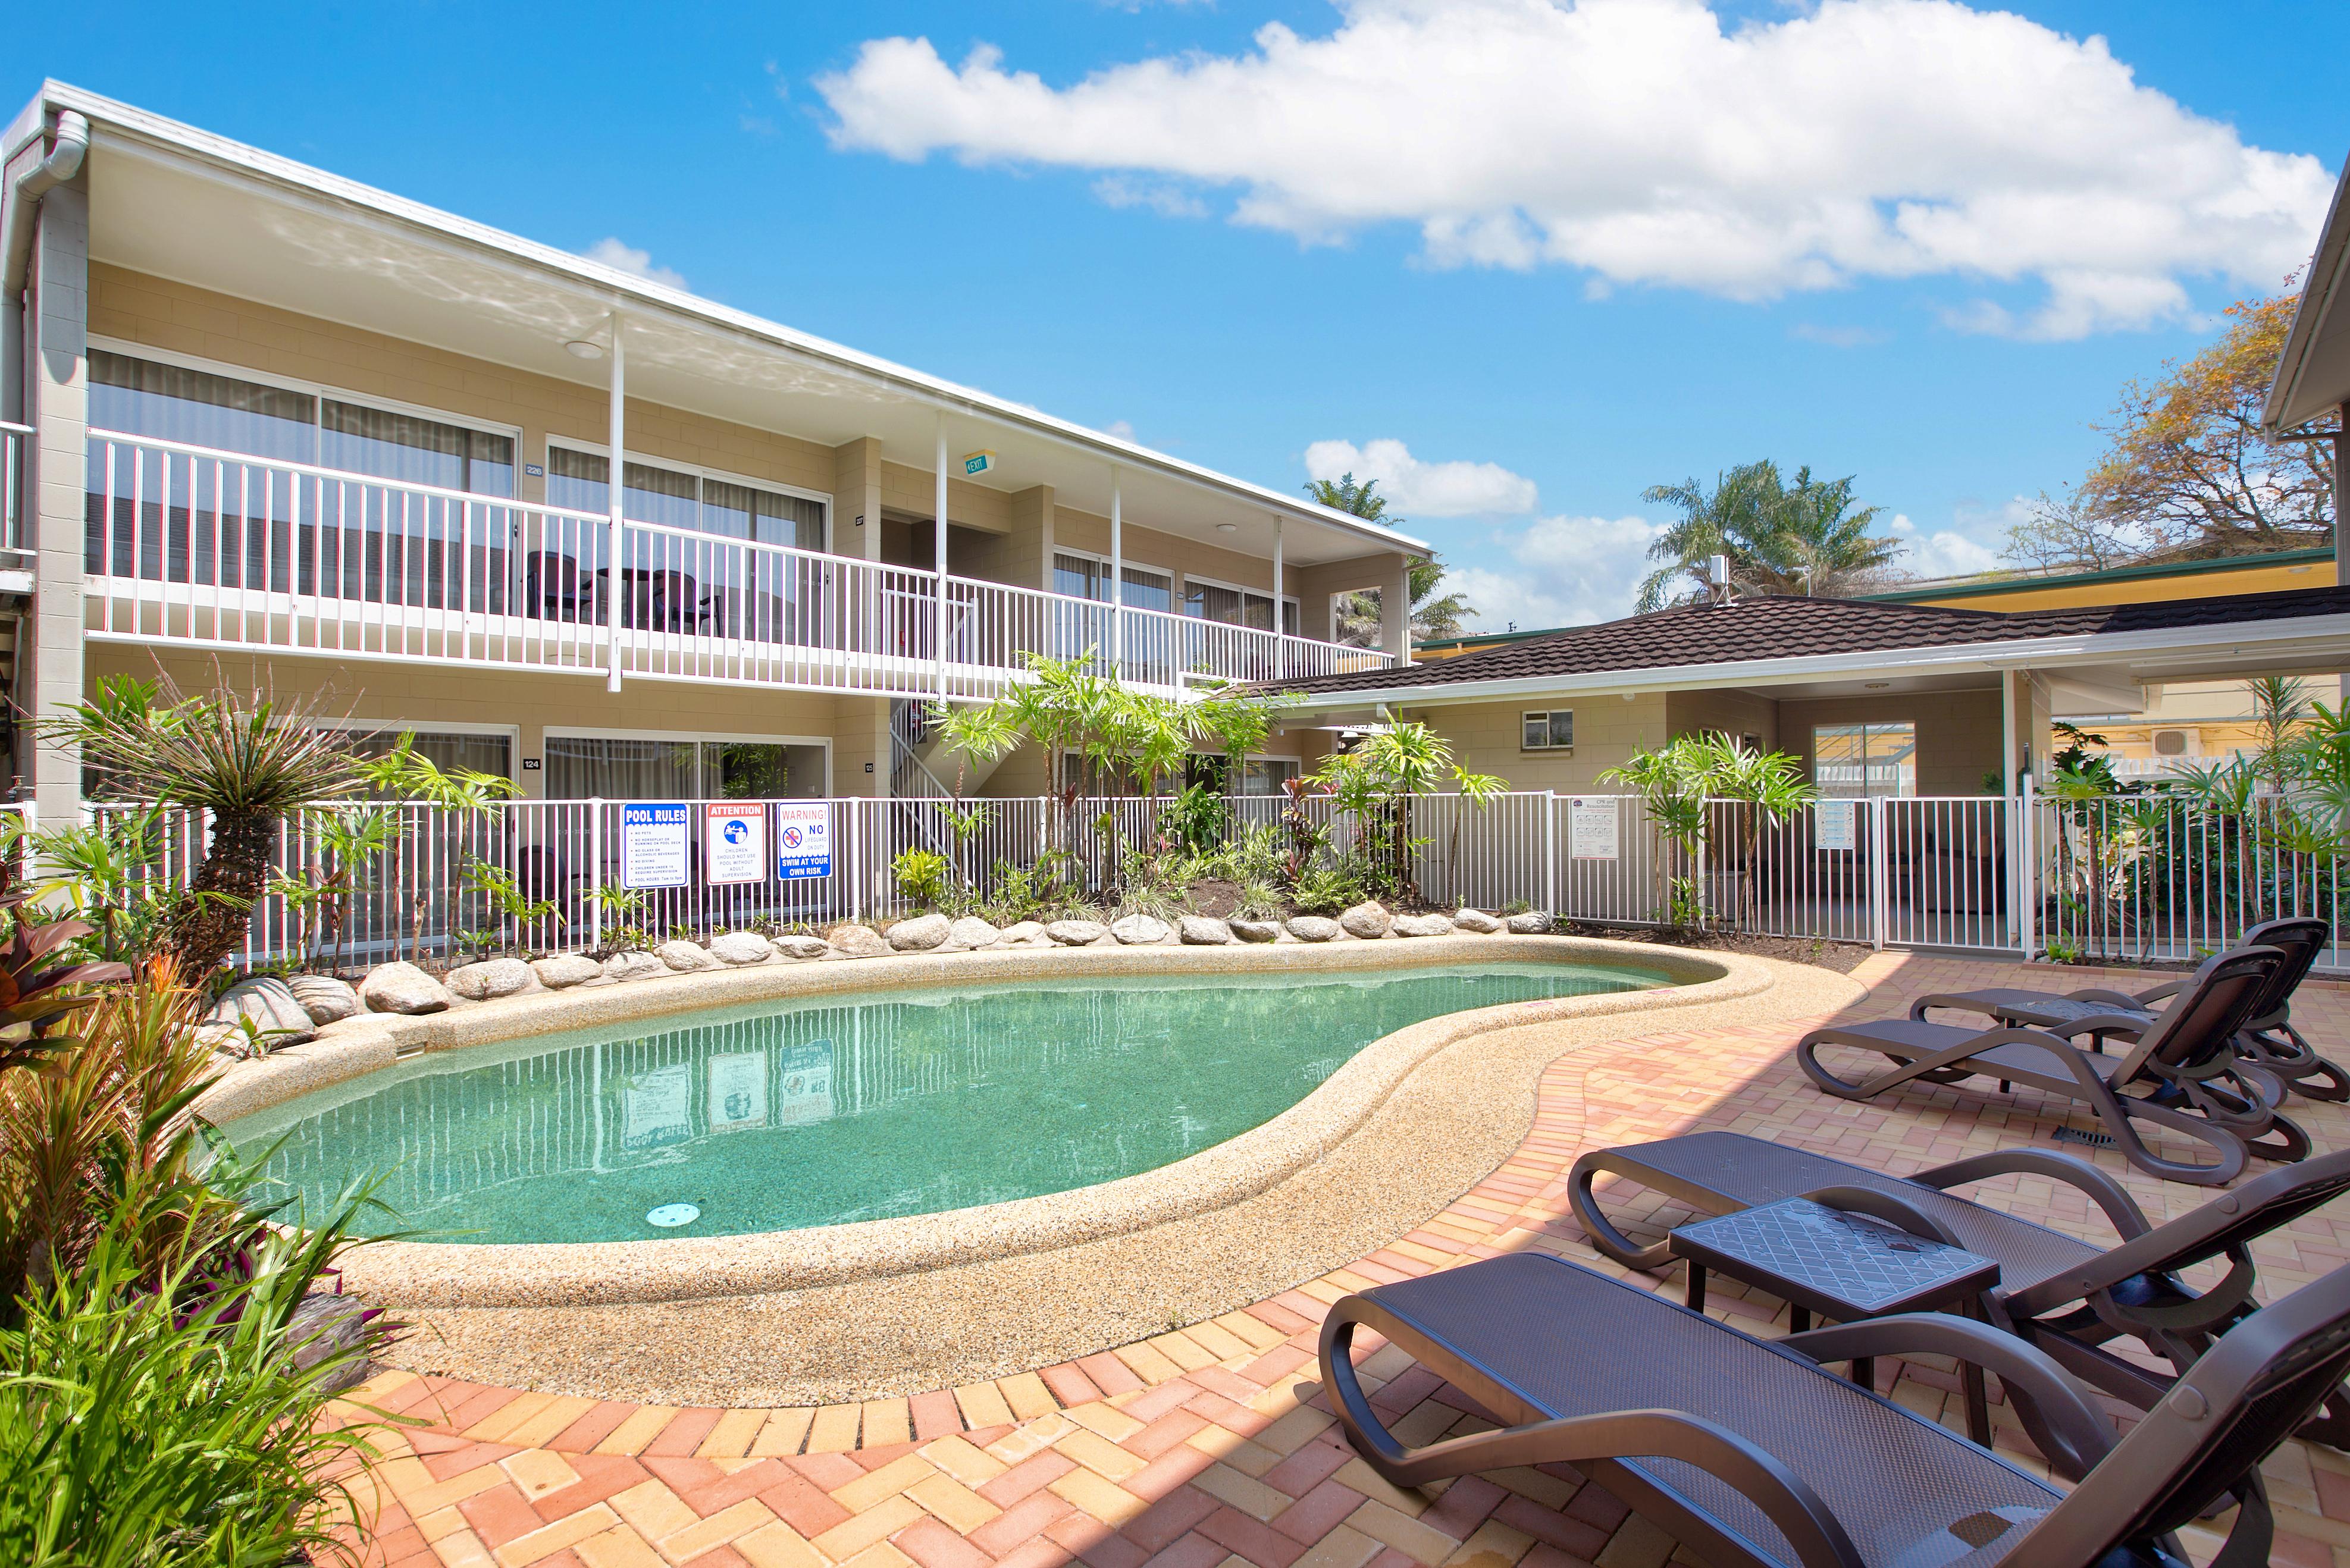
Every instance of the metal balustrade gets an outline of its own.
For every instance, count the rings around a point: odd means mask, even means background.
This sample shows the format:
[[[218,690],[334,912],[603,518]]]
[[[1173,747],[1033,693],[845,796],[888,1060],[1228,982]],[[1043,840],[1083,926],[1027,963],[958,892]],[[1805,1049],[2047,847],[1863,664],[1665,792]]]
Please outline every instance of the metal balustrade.
[[[640,679],[956,699],[990,697],[1025,670],[1031,655],[1087,659],[1095,670],[1159,691],[1382,669],[1395,661],[1380,651],[629,519],[613,551],[608,516],[101,431],[88,440],[85,569],[91,635],[111,639],[601,674]],[[5,475],[14,508],[26,431],[8,427]],[[15,510],[0,551],[16,540]]]

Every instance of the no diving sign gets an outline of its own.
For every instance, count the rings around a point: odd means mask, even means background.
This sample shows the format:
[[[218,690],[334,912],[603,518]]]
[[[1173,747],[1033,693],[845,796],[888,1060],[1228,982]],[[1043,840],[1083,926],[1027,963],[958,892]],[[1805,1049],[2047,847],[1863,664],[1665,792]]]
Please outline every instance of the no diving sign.
[[[777,874],[785,880],[828,877],[833,867],[829,826],[829,807],[826,802],[779,802],[775,807]]]

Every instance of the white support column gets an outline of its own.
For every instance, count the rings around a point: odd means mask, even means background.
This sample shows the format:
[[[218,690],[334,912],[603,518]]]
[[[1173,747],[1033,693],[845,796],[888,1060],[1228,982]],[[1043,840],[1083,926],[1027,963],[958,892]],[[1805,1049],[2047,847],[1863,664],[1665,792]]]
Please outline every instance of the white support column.
[[[2023,846],[2019,778],[2020,770],[2014,695],[2017,672],[2011,670],[2000,670],[2001,690],[2002,766],[2000,795],[2003,798],[2002,813],[2006,819],[2003,847],[2009,868],[2006,891],[2008,939],[2020,947],[2022,942],[2022,906],[2025,883],[2022,865]]]
[[[1285,581],[1284,554],[1284,516],[1276,513],[1274,517],[1274,543],[1272,563],[1273,597],[1273,627],[1277,635],[1285,633],[1286,628],[1284,613],[1284,601],[1285,595]]]
[[[1123,565],[1121,469],[1115,462],[1111,466],[1111,491],[1110,528],[1111,548],[1109,598],[1111,607],[1109,662],[1113,675],[1123,675]]]
[[[948,472],[948,442],[945,415],[941,410],[937,419],[935,462],[934,522],[934,563],[937,580],[935,641],[938,693],[942,701],[946,695],[946,668],[949,618],[947,596],[949,479]]]
[[[25,411],[36,434],[26,440],[28,463],[20,480],[36,565],[32,614],[18,623],[18,658],[30,659],[29,680],[20,674],[19,688],[29,694],[24,729],[86,700],[84,571],[87,493],[87,358],[89,173],[49,191],[36,218],[26,324]],[[78,748],[30,742],[28,734],[19,752],[29,755],[39,822],[63,829],[82,823],[81,759]]]
[[[622,685],[621,653],[624,599],[628,589],[624,527],[625,460],[625,374],[622,317],[616,310],[610,317],[608,426],[607,593],[608,654],[608,691],[618,693]]]

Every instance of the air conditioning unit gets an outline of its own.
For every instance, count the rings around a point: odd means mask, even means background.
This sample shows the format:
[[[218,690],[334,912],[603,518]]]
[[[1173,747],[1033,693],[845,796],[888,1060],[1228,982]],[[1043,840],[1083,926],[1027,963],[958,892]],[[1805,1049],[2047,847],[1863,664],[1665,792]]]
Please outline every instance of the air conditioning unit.
[[[2156,730],[2152,736],[2152,746],[2156,755],[2165,757],[2180,757],[2195,754],[2197,736],[2195,732],[2183,730]]]

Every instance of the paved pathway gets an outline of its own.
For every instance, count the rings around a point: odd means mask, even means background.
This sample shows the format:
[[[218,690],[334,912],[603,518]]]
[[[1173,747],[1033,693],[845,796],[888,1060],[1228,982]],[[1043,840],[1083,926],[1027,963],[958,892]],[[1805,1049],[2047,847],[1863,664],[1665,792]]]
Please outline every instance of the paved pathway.
[[[1566,1208],[1565,1173],[1584,1148],[1714,1127],[1759,1134],[1901,1173],[1996,1147],[2047,1141],[2062,1111],[2033,1097],[1939,1089],[1863,1106],[1819,1096],[1788,1063],[1793,1028],[1648,1034],[1569,1054],[1544,1074],[1535,1124],[1513,1158],[1424,1226],[1374,1254],[1225,1317],[1035,1373],[913,1397],[790,1411],[637,1407],[388,1372],[362,1390],[371,1403],[426,1423],[388,1434],[369,1496],[362,1560],[383,1568],[1053,1568],[1077,1559],[1091,1568],[1639,1568],[1692,1559],[1666,1534],[1564,1465],[1496,1472],[1412,1492],[1389,1488],[1348,1449],[1315,1395],[1313,1341],[1326,1305],[1350,1291],[1504,1251],[1546,1249],[1623,1274],[1589,1250]],[[2294,1442],[2267,1467],[2281,1528],[2275,1563],[2350,1568],[2350,1456]],[[1482,1426],[1472,1402],[1386,1346],[1363,1362],[1366,1386],[1401,1438],[1415,1444]],[[1854,1016],[1895,1016],[1926,991],[2076,978],[2002,964],[1887,952],[1858,971],[1873,992]],[[2350,1203],[2303,1220],[2255,1250],[2272,1293],[2350,1262]],[[2080,1194],[2043,1180],[2010,1178],[1972,1189],[1974,1197],[2082,1236],[2107,1239]],[[1954,1379],[1944,1370],[1886,1361],[1878,1375],[1896,1399],[1960,1428]],[[2350,992],[2312,988],[2295,1015],[2321,1047],[2350,1055]],[[2143,1179],[2108,1150],[2092,1157],[2124,1180],[2157,1221],[2201,1202],[2198,1189]],[[1783,1332],[1784,1308],[1716,1282],[1707,1310],[1755,1333]],[[2350,1106],[2293,1105],[2321,1148],[2350,1147]],[[2044,1475],[2006,1406],[1993,1408],[2001,1448]],[[2221,1535],[2193,1531],[2188,1544],[2207,1562]],[[1679,1293],[1679,1275],[1637,1281]],[[2126,982],[2080,971],[2077,984]]]

